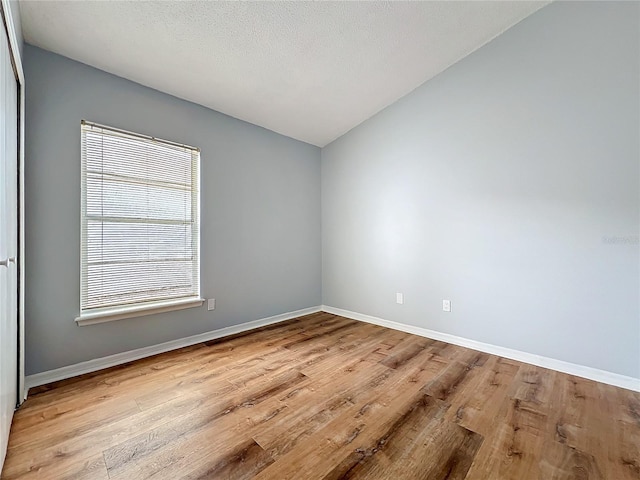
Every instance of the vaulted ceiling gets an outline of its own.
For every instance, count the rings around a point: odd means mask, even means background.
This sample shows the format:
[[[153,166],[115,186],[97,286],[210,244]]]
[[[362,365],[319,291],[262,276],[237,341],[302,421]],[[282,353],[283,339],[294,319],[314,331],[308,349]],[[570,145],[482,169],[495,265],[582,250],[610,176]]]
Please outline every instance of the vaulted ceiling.
[[[527,1],[313,2],[106,1],[20,1],[22,25],[26,42],[142,84],[317,146],[324,146],[447,68],[548,3]]]

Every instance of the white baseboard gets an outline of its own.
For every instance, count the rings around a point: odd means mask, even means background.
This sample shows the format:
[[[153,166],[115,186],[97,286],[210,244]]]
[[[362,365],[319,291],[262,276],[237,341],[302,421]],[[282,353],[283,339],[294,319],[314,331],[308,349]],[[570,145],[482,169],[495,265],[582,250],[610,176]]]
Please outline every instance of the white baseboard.
[[[626,376],[581,365],[507,348],[498,346],[419,327],[408,325],[334,307],[323,305],[322,310],[329,313],[425,337],[499,356],[546,368],[634,391],[640,392],[640,379]]]
[[[266,326],[321,311],[437,340],[542,367],[635,391],[640,393],[640,379],[529,353],[476,341],[444,333],[391,321],[368,315],[323,305],[285,313],[163,343],[87,361],[32,375],[25,377],[25,392],[30,388],[115,366],[132,361],[184,347]]]
[[[123,364],[132,361],[219,338],[240,333],[261,327],[281,322],[321,311],[320,305],[252,321],[207,332],[151,346],[124,352],[71,365],[27,376],[25,380],[25,391],[33,387],[46,384],[80,375]]]

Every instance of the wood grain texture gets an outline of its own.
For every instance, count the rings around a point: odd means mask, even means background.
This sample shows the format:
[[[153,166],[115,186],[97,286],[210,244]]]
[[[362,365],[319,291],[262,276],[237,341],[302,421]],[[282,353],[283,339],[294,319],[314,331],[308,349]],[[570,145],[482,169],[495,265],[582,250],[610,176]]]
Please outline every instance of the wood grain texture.
[[[301,479],[515,479],[589,479],[638,480],[640,476],[640,394],[437,341],[358,322],[321,312],[246,333],[197,345],[34,389],[27,401],[15,415],[2,479]]]

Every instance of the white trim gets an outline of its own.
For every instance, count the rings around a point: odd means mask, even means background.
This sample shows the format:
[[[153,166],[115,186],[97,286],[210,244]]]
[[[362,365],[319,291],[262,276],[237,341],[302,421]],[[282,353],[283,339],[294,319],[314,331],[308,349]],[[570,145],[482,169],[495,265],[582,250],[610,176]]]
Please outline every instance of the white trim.
[[[368,315],[323,305],[322,310],[326,312],[352,319],[385,327],[424,337],[442,341],[452,344],[495,355],[554,370],[564,373],[635,391],[640,393],[640,379],[610,372],[551,358],[494,345],[480,342],[473,340],[402,323],[391,321]]]
[[[444,333],[404,324],[329,306],[323,305],[281,314],[184,338],[88,361],[32,375],[27,376],[25,392],[30,388],[111,367],[161,353],[222,337],[239,333],[321,311],[421,336],[438,340],[495,355],[585,378],[634,391],[640,392],[640,379],[631,377],[516,350],[484,343]]]
[[[8,0],[0,0],[2,4],[2,7],[7,24],[7,28],[10,48],[17,71],[18,81],[22,87],[24,84],[24,75],[18,40],[14,26],[14,21],[11,8]]]
[[[125,363],[214,339],[236,334],[321,311],[320,305],[260,319],[199,334],[155,345],[91,360],[32,375],[26,376],[26,390],[36,386],[42,385],[61,380],[115,366]]]
[[[27,390],[25,386],[25,311],[26,307],[25,298],[26,285],[25,278],[26,239],[25,230],[25,123],[26,101],[25,92],[24,79],[23,76],[20,91],[20,133],[19,184],[20,191],[18,200],[20,213],[19,224],[19,236],[20,240],[19,251],[20,292],[19,299],[19,373],[19,395],[22,403],[27,398]]]
[[[79,326],[83,326],[148,315],[190,308],[199,307],[203,304],[205,300],[201,298],[188,298],[190,299],[169,300],[140,305],[102,309],[97,309],[94,312],[82,314],[74,320]]]
[[[101,133],[100,130],[105,130],[114,133],[119,136],[133,137],[137,139],[145,140],[151,143],[159,143],[172,146],[173,147],[178,147],[183,150],[195,151],[199,153],[201,152],[200,148],[184,144],[139,133],[97,123],[82,119],[81,124],[84,129],[85,125],[87,129],[95,130]]]

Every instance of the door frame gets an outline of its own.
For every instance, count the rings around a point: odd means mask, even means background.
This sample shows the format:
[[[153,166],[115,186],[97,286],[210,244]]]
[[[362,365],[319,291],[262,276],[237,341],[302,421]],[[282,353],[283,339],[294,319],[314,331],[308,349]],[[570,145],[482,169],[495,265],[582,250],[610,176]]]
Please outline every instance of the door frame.
[[[26,398],[25,383],[25,294],[25,212],[24,208],[25,202],[24,159],[25,115],[25,81],[19,42],[15,29],[12,11],[8,0],[0,0],[0,15],[9,40],[9,47],[15,75],[17,79],[19,100],[18,113],[18,207],[18,316],[18,334],[17,343],[18,357],[17,361],[18,369],[17,376],[18,380],[16,406],[20,405]]]

